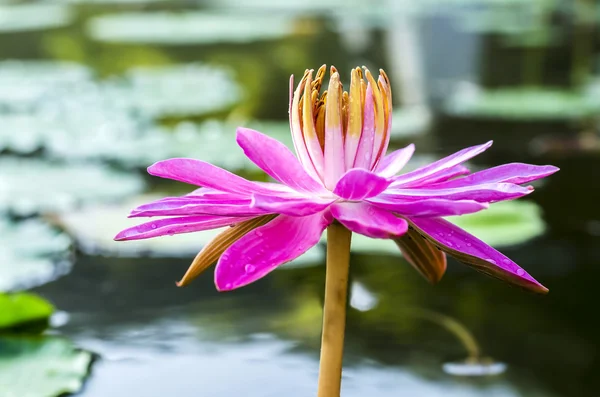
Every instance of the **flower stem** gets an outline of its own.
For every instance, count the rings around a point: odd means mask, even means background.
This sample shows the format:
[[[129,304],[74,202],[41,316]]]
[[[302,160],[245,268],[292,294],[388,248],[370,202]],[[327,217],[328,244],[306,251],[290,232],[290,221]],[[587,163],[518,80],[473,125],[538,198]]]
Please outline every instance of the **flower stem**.
[[[327,255],[326,278],[324,308],[320,363],[318,387],[318,397],[339,397],[341,384],[343,350],[345,329],[349,266],[351,232],[340,224],[334,223],[327,228]]]

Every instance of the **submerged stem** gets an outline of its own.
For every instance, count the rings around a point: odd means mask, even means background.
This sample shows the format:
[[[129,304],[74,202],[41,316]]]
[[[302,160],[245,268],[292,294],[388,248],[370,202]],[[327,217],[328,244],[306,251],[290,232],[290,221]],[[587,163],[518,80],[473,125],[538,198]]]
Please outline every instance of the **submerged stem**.
[[[318,397],[339,397],[341,384],[343,350],[345,329],[349,266],[351,232],[340,224],[334,223],[327,228],[327,256],[326,279],[320,365],[318,387]]]

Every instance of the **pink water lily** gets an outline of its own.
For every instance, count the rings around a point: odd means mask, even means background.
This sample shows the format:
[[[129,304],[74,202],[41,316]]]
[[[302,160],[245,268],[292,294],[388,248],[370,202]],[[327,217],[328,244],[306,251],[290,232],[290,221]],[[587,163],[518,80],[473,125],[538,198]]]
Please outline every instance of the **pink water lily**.
[[[467,148],[416,170],[399,174],[414,152],[414,144],[385,155],[390,138],[392,99],[389,80],[383,70],[376,81],[368,70],[352,69],[349,91],[343,91],[338,72],[332,67],[327,91],[320,93],[326,69],[323,65],[313,78],[313,70],[307,70],[296,89],[290,79],[290,124],[296,156],[283,144],[259,132],[244,127],[237,130],[237,142],[248,158],[278,183],[249,181],[201,160],[178,158],[158,162],[148,168],[150,174],[202,187],[185,196],[166,198],[140,206],[132,211],[131,217],[165,217],[121,231],[115,240],[134,240],[231,226],[200,252],[181,283],[185,285],[216,260],[215,282],[218,290],[231,290],[258,280],[279,266],[296,258],[318,243],[323,232],[332,222],[338,222],[351,231],[373,238],[394,240],[412,265],[432,282],[438,281],[445,271],[446,264],[445,253],[478,270],[532,291],[544,293],[548,290],[509,258],[443,218],[447,216],[469,214],[485,209],[492,203],[519,198],[533,192],[532,186],[520,186],[557,172],[557,167],[512,163],[472,173],[461,164],[491,147],[492,142]]]

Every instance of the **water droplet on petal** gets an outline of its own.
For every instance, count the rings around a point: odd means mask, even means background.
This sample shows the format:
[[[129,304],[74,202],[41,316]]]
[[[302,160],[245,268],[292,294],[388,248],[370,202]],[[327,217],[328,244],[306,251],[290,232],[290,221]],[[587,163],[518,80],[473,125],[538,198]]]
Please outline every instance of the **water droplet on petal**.
[[[256,230],[255,233],[257,237],[261,237],[263,236],[263,232],[259,231],[261,230]]]
[[[497,264],[497,262],[495,260],[491,259],[486,259],[487,261],[493,264]]]
[[[526,272],[522,269],[518,269],[517,271],[517,275],[519,276],[523,276],[525,273]]]
[[[467,246],[470,247],[473,245],[471,243],[467,243]]]
[[[232,288],[232,284],[231,283],[227,283],[225,286],[225,289],[228,290]]]
[[[256,267],[254,265],[250,264],[246,264],[245,267],[245,272],[247,273],[251,273],[255,271]]]
[[[151,228],[154,229],[158,228],[157,227],[156,224],[151,224]]]
[[[503,258],[503,263],[506,264],[510,264],[511,261],[509,259],[505,258],[504,260]]]
[[[446,245],[449,247],[453,247],[453,244],[450,242],[446,242]]]

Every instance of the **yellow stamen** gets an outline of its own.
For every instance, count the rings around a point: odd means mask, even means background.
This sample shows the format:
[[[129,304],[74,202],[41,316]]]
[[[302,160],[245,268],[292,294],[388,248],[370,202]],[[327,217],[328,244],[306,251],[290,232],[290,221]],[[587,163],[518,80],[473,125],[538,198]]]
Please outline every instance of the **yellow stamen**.
[[[351,78],[349,100],[347,134],[355,138],[359,138],[361,134],[362,126],[364,95],[362,91],[362,87],[364,82],[362,79],[362,72],[360,68],[352,69]]]
[[[342,106],[342,87],[339,74],[334,67],[331,67],[331,75],[329,83],[328,94],[326,105],[325,117],[327,130],[341,129],[341,124],[342,120],[341,116]]]
[[[312,69],[307,77],[306,83],[303,96],[302,116],[303,124],[303,132],[305,139],[311,139],[317,136],[316,131],[314,125],[313,102],[312,79]]]

